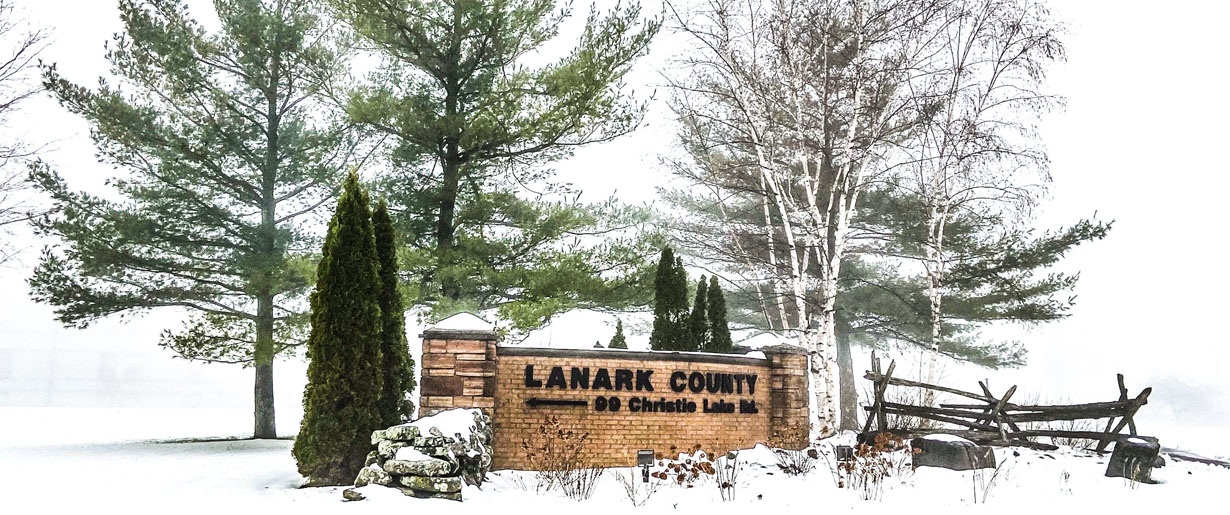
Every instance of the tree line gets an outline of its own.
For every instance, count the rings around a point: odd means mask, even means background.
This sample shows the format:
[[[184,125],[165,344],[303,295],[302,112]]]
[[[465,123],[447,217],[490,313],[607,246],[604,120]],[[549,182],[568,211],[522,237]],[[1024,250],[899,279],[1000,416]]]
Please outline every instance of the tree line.
[[[636,229],[649,220],[649,213],[613,200],[589,205],[545,167],[583,145],[606,141],[631,131],[642,118],[646,104],[630,99],[620,81],[660,27],[634,3],[588,14],[581,36],[564,56],[534,69],[519,62],[554,37],[570,11],[557,11],[553,1],[489,2],[420,2],[405,0],[222,0],[212,3],[220,26],[208,30],[177,0],[119,0],[122,29],[104,49],[112,74],[91,88],[68,80],[53,63],[42,67],[43,87],[66,108],[87,121],[111,190],[106,196],[75,190],[48,162],[31,163],[30,181],[53,201],[50,213],[33,221],[37,232],[58,242],[46,248],[29,281],[34,299],[54,306],[59,321],[80,328],[101,319],[172,307],[188,314],[184,326],[163,331],[160,345],[187,359],[252,366],[255,371],[255,437],[275,438],[272,369],[275,356],[294,351],[311,341],[310,293],[318,278],[321,209],[337,198],[345,173],[358,167],[387,202],[392,226],[402,238],[395,253],[402,267],[399,283],[410,305],[430,307],[432,317],[465,309],[496,309],[514,330],[527,331],[572,308],[623,309],[647,304],[651,293],[639,286],[657,245]],[[348,64],[362,52],[380,59],[376,70],[360,81],[352,79]]]
[[[82,328],[103,318],[174,307],[188,315],[183,326],[163,331],[159,344],[186,359],[251,366],[255,373],[255,437],[274,438],[273,357],[304,348],[315,365],[322,331],[359,331],[373,359],[398,359],[405,332],[387,314],[422,305],[435,317],[463,310],[495,310],[515,334],[533,330],[570,309],[621,311],[653,306],[653,349],[730,352],[730,326],[777,332],[811,350],[819,411],[824,421],[853,421],[851,344],[903,344],[992,367],[1024,363],[1021,345],[981,339],[977,329],[998,321],[1046,322],[1067,315],[1077,277],[1045,271],[1076,245],[1104,237],[1110,226],[1093,218],[1040,234],[1030,224],[1049,181],[1046,155],[1032,125],[1063,99],[1045,90],[1046,67],[1063,58],[1062,27],[1034,0],[728,0],[666,1],[663,17],[646,16],[636,2],[590,11],[571,49],[548,63],[531,67],[526,59],[556,37],[571,11],[552,0],[425,2],[406,0],[216,0],[217,27],[205,27],[177,0],[119,0],[122,28],[104,48],[112,73],[91,87],[74,83],[52,64],[41,66],[43,89],[88,123],[110,191],[100,195],[74,189],[49,162],[30,162],[29,182],[51,199],[51,210],[32,219],[36,232],[51,239],[29,281],[33,299],[53,305],[61,323]],[[610,141],[638,128],[649,106],[621,85],[632,64],[645,55],[664,22],[692,41],[665,76],[678,129],[678,154],[663,157],[664,168],[687,186],[663,192],[668,206],[658,214],[616,200],[587,204],[548,167],[580,147]],[[355,171],[381,200],[371,230],[380,266],[357,265],[381,300],[354,313],[322,315],[315,308],[327,292],[336,227],[362,227],[368,201]],[[408,384],[402,372],[387,372],[368,395],[389,400]],[[350,67],[361,54],[377,58],[376,70],[356,80]],[[710,271],[690,292],[683,258]],[[342,199],[323,239],[317,229],[338,196]],[[407,408],[387,406],[379,420],[385,424]],[[609,347],[626,346],[621,320]]]

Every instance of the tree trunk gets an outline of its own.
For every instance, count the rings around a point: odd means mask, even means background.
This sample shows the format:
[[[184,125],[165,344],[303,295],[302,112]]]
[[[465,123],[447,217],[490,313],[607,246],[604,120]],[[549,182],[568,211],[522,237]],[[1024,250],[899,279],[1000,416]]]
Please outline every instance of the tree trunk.
[[[927,268],[929,283],[928,295],[929,299],[931,332],[930,333],[931,345],[927,361],[927,371],[924,383],[936,385],[938,372],[937,367],[942,337],[942,319],[943,285],[945,269],[945,263],[943,251],[948,206],[933,206],[930,211],[927,248],[928,260]],[[934,391],[926,389],[921,404],[928,407],[934,405]],[[924,428],[930,427],[929,421],[924,421]]]
[[[822,388],[818,389],[817,394],[818,403],[817,407],[821,424],[820,433],[825,436],[835,433],[837,427],[839,412],[837,396],[839,371],[837,364],[836,345],[834,336],[835,324],[834,312],[830,310],[821,310],[820,317],[820,327],[816,334],[817,353],[820,357],[820,368],[822,376]]]
[[[445,120],[453,126],[443,138],[440,160],[443,174],[438,206],[439,210],[436,229],[438,259],[436,271],[446,268],[454,263],[455,214],[463,163],[459,145],[464,124],[461,118],[460,92],[461,72],[458,68],[461,60],[461,39],[462,9],[454,4],[452,8],[452,33],[446,55],[445,75],[443,79]],[[441,295],[446,298],[456,300],[461,296],[460,288],[450,274],[437,274],[440,281]]]
[[[837,351],[838,367],[840,372],[839,387],[840,421],[839,430],[860,430],[857,419],[858,401],[850,345],[850,335],[846,332],[838,332],[837,337]]]
[[[274,337],[274,311],[276,266],[280,266],[284,258],[277,246],[276,210],[277,206],[277,178],[280,170],[279,139],[280,118],[278,96],[280,55],[274,54],[269,85],[265,93],[267,117],[265,160],[262,176],[261,192],[262,200],[259,253],[263,254],[262,267],[258,272],[257,297],[256,340],[253,351],[255,373],[254,396],[254,439],[273,439],[277,438],[276,427],[272,365],[275,352]]]
[[[443,183],[440,190],[439,209],[436,231],[438,257],[437,270],[449,267],[454,260],[455,220],[455,213],[461,173],[461,166],[459,162],[446,159],[443,163]],[[446,298],[457,300],[460,296],[460,289],[451,278],[451,274],[438,274],[441,286],[441,294]],[[450,142],[446,145],[455,152],[457,147],[455,142]]]
[[[273,294],[261,295],[258,302],[257,339],[254,353],[255,369],[254,404],[254,438],[263,439],[272,439],[277,438],[275,418],[272,363],[274,354],[273,329]]]

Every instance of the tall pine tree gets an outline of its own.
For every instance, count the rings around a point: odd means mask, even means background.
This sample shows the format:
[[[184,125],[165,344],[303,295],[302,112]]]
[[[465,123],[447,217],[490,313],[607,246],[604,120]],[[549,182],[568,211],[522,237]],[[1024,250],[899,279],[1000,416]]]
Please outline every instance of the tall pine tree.
[[[386,202],[382,199],[377,205],[372,217],[376,248],[380,266],[379,272],[381,281],[380,302],[382,321],[381,343],[383,386],[380,402],[382,425],[389,426],[400,424],[412,416],[414,407],[408,396],[415,386],[413,371],[414,363],[409,355],[405,330],[404,306],[398,283],[397,243],[393,224],[388,212]]]
[[[292,450],[300,473],[314,485],[342,485],[351,483],[361,468],[370,449],[370,434],[381,427],[380,401],[382,390],[381,328],[381,279],[368,196],[361,188],[354,172],[346,178],[336,212],[331,220],[318,267],[316,288],[311,297],[311,328],[308,344],[308,380],[303,398],[304,418]]]
[[[692,309],[687,326],[688,339],[683,350],[692,351],[698,351],[708,347],[709,327],[706,319],[707,304],[706,300],[707,288],[706,276],[702,275],[698,282]]]
[[[627,349],[626,339],[624,334],[622,320],[617,318],[617,324],[615,333],[608,345],[608,348],[617,349]]]
[[[665,247],[662,251],[655,276],[654,315],[653,329],[650,336],[650,347],[654,350],[681,350],[689,337],[687,331],[688,306],[686,278],[686,272],[670,247]]]
[[[716,276],[711,276],[708,285],[707,311],[708,315],[709,332],[708,345],[704,350],[717,353],[729,353],[734,349],[727,317],[725,297],[720,287]]]
[[[621,308],[648,303],[648,291],[641,286],[654,245],[637,232],[623,230],[647,222],[647,212],[610,201],[595,205],[584,204],[542,165],[565,157],[581,145],[610,141],[638,127],[646,106],[623,92],[620,82],[660,28],[660,20],[643,20],[637,2],[617,4],[605,13],[591,11],[575,44],[557,59],[542,64],[545,46],[553,46],[570,9],[556,10],[556,0],[330,0],[338,17],[384,59],[371,84],[353,93],[347,108],[353,120],[389,137],[393,172],[385,180],[385,190],[408,239],[412,302],[431,306],[437,314],[495,308],[519,330],[536,328],[560,312],[579,307]],[[601,244],[569,244],[576,234],[600,235]]]
[[[53,215],[35,220],[37,230],[64,243],[45,252],[30,281],[32,298],[55,306],[58,321],[81,328],[107,316],[126,316],[168,306],[189,313],[183,327],[165,329],[160,344],[187,359],[252,366],[255,372],[255,438],[275,438],[273,357],[303,344],[310,277],[309,250],[320,246],[312,226],[316,209],[331,202],[353,146],[326,104],[313,99],[344,73],[327,24],[321,22],[314,2],[214,0],[219,30],[210,33],[189,14],[186,3],[174,0],[119,1],[122,26],[105,53],[116,79],[99,82],[95,90],[73,83],[53,66],[44,68],[44,87],[68,110],[86,119],[102,165],[89,172],[102,176],[120,170],[105,196],[75,191],[47,164],[34,166],[31,178],[53,200]]]

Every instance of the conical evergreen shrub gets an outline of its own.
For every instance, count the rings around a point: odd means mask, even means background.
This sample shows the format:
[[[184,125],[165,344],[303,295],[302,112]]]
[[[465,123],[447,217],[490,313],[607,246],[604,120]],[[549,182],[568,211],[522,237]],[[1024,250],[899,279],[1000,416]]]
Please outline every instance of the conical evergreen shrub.
[[[617,349],[628,349],[623,329],[622,320],[617,318],[617,324],[615,333],[608,345],[608,348]]]
[[[686,345],[688,306],[686,276],[681,260],[677,259],[670,247],[665,247],[662,252],[655,277],[654,320],[650,340],[650,347],[654,350],[680,350]]]
[[[379,404],[382,388],[380,285],[376,248],[367,194],[361,190],[356,173],[352,172],[345,181],[343,193],[329,227],[317,273],[317,285],[311,296],[311,328],[307,346],[309,360],[308,379],[304,395],[304,417],[292,450],[300,473],[314,485],[350,485],[362,467],[370,446],[370,434],[382,425]]]
[[[707,348],[707,352],[724,353],[733,352],[733,344],[727,318],[726,305],[723,293],[719,286],[717,277],[713,275],[710,279],[708,287],[708,304],[707,308],[710,333]]]
[[[683,350],[694,351],[702,350],[709,346],[708,338],[709,328],[706,320],[707,300],[707,285],[706,278],[702,275],[698,282],[691,313],[687,323],[688,335],[687,347]]]
[[[414,390],[414,363],[409,354],[406,337],[403,301],[398,286],[398,266],[396,252],[397,246],[394,227],[385,202],[381,199],[373,213],[372,218],[376,249],[379,264],[380,288],[379,304],[382,318],[381,345],[383,386],[380,402],[382,426],[393,426],[409,420],[413,413],[414,406],[407,396]]]

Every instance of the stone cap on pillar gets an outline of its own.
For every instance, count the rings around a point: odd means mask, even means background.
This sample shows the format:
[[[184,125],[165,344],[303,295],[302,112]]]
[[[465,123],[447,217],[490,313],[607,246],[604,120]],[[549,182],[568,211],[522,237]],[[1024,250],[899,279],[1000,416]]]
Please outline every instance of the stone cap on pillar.
[[[441,340],[472,340],[495,341],[499,338],[495,329],[495,325],[472,313],[462,312],[448,317],[425,329],[420,337],[424,339]]]
[[[778,344],[776,345],[766,346],[759,349],[767,355],[772,354],[789,354],[804,355],[808,354],[808,350],[800,346],[787,344]]]

